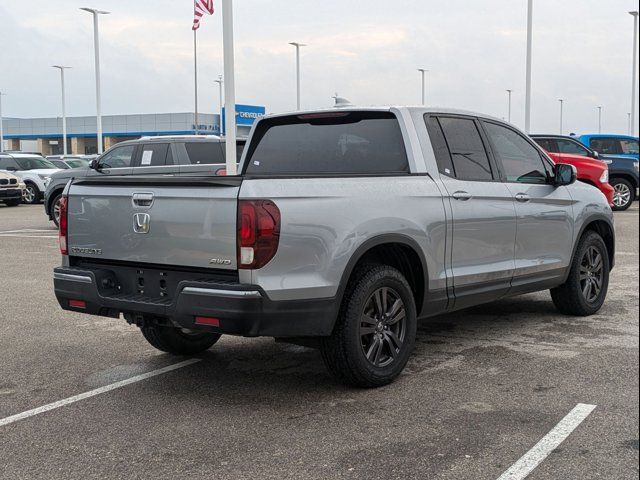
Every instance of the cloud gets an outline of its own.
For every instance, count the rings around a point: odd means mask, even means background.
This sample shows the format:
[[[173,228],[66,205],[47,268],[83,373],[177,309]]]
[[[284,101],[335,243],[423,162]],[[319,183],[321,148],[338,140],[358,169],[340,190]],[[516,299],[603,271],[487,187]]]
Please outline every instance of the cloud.
[[[526,26],[526,4],[509,0],[486,0],[482,2],[421,0],[384,1],[380,0],[270,0],[244,0],[235,4],[236,62],[237,97],[239,102],[265,104],[270,111],[287,111],[295,106],[295,75],[294,50],[287,42],[298,41],[310,44],[302,50],[303,106],[311,108],[328,106],[335,91],[360,104],[416,104],[420,99],[419,67],[429,68],[427,100],[432,104],[476,110],[502,117],[506,116],[506,88],[514,89],[513,118],[518,125],[523,123]],[[534,11],[533,91],[533,126],[536,131],[556,131],[559,98],[566,98],[565,123],[575,132],[595,129],[595,105],[605,105],[605,129],[626,132],[626,114],[630,105],[631,18],[626,12],[633,7],[633,1],[568,0],[564,2],[536,0]],[[101,0],[100,7],[113,12],[100,19],[103,98],[104,113],[137,113],[193,110],[192,11],[188,1],[166,0],[147,1]],[[49,65],[62,62],[73,66],[67,77],[70,115],[91,114],[95,111],[93,66],[92,25],[89,15],[77,9],[86,5],[83,0],[33,1],[27,2],[6,2],[0,7],[3,72],[0,88],[9,94],[5,99],[5,112],[15,116],[51,116],[59,114],[59,78]],[[198,33],[201,111],[217,111],[218,92],[214,80],[223,68],[220,12],[205,18]]]

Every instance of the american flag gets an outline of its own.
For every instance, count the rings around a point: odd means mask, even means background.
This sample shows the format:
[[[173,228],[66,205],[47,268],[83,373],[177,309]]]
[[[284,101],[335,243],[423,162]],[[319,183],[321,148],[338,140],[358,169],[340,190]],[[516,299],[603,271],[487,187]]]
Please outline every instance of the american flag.
[[[206,14],[212,15],[214,13],[214,9],[213,0],[194,0],[194,17],[192,29],[195,31],[199,28],[201,18]]]

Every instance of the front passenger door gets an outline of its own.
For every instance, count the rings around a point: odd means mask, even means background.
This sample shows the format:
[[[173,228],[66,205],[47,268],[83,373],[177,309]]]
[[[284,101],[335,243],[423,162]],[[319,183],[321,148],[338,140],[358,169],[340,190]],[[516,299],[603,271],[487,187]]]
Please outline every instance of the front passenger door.
[[[572,251],[573,227],[572,200],[567,187],[554,185],[551,165],[525,136],[508,126],[490,121],[481,121],[489,139],[493,155],[501,166],[503,178],[515,201],[517,221],[517,232],[515,250],[515,272],[510,293],[517,293],[519,289],[526,290],[529,283],[553,281],[564,274],[571,261]]]
[[[514,202],[510,191],[501,180],[496,167],[490,160],[478,121],[472,117],[440,115],[426,117],[427,127],[440,173],[440,177],[451,212],[451,232],[450,251],[448,255],[456,309],[499,299],[509,291],[514,270],[514,245],[516,234],[516,224]]]

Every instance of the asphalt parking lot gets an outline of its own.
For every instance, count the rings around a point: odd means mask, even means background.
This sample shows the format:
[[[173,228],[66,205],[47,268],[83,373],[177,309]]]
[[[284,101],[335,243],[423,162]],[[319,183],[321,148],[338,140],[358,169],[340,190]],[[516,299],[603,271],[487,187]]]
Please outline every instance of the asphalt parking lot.
[[[638,479],[638,315],[639,211],[636,203],[629,211],[616,214],[617,260],[607,301],[601,313],[587,319],[557,315],[547,292],[510,299],[433,319],[419,327],[417,347],[404,373],[394,384],[377,390],[354,390],[339,385],[328,376],[317,351],[263,339],[223,338],[201,361],[4,425],[0,425],[0,477],[4,479],[38,478],[395,479],[497,479],[546,435],[579,403],[596,407],[528,477],[532,479]],[[123,321],[69,313],[59,309],[52,290],[52,268],[60,263],[55,232],[40,206],[0,207],[0,420],[5,418],[184,361],[155,351],[136,329]]]

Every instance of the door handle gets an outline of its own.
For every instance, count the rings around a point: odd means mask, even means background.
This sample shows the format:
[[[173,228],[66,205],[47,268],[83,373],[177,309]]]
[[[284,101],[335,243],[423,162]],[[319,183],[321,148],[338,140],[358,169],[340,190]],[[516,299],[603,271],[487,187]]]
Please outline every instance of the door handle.
[[[454,199],[462,201],[466,201],[472,198],[472,195],[467,192],[463,191],[457,191],[452,194],[452,196]]]
[[[134,193],[132,196],[132,202],[134,206],[139,207],[144,207],[148,208],[152,205],[154,197],[153,193]]]
[[[530,201],[530,199],[529,195],[522,193],[520,193],[515,195],[515,198],[518,202],[525,203]]]

